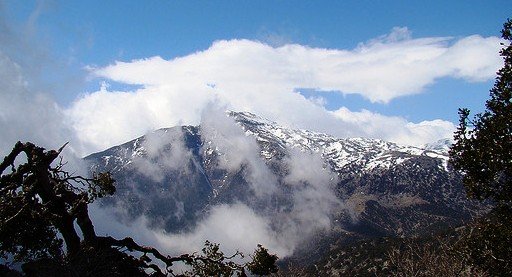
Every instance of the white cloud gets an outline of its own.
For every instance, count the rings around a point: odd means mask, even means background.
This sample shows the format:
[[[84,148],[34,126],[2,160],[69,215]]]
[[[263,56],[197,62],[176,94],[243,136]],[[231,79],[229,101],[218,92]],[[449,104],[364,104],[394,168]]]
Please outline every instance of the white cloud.
[[[162,182],[166,172],[170,170],[178,170],[186,174],[188,173],[188,164],[193,154],[186,148],[183,136],[183,132],[179,130],[166,131],[168,130],[146,134],[145,141],[141,144],[146,154],[143,156],[133,156],[133,165],[136,171],[156,182]],[[164,151],[166,147],[169,147],[168,151]]]
[[[270,228],[270,220],[257,214],[245,204],[237,203],[230,205],[225,204],[212,207],[207,217],[197,225],[193,232],[181,234],[168,234],[165,236],[160,236],[159,244],[169,248],[173,247],[182,252],[198,251],[204,245],[204,241],[207,240],[220,244],[227,254],[239,250],[247,254],[252,253],[258,244],[262,244],[281,257],[289,255],[292,251],[286,238],[281,236]]]
[[[351,111],[342,107],[336,112],[326,111],[324,98],[309,99],[296,92],[296,88],[309,88],[346,93],[358,93],[373,101],[385,102],[404,95],[418,93],[438,78],[449,77],[477,81],[491,79],[502,61],[498,55],[499,39],[495,37],[468,36],[457,40],[448,38],[429,38],[413,39],[406,28],[395,28],[392,33],[367,42],[352,50],[324,49],[292,44],[276,47],[250,40],[217,41],[208,49],[170,60],[155,57],[127,62],[117,62],[109,66],[92,70],[93,75],[103,77],[115,82],[143,85],[139,88],[128,91],[110,91],[106,85],[95,92],[82,94],[69,108],[62,110],[51,98],[28,87],[19,67],[5,54],[0,53],[2,92],[2,150],[19,139],[38,141],[50,148],[72,139],[72,145],[79,153],[86,154],[119,144],[155,129],[183,124],[199,124],[203,110],[213,102],[220,103],[230,110],[250,111],[288,126],[329,133],[341,137],[364,136],[417,145],[451,135],[453,124],[434,120],[416,124],[399,117],[388,117],[366,111]]]
[[[217,41],[207,50],[167,61],[157,57],[129,62],[121,62],[93,71],[97,75],[121,82],[153,86],[164,85],[176,87],[181,84],[196,85],[214,84],[228,93],[240,92],[252,88],[257,89],[262,93],[266,90],[278,87],[289,92],[295,88],[311,88],[360,94],[374,102],[388,102],[394,98],[419,92],[427,85],[442,77],[452,77],[470,80],[484,80],[492,78],[501,64],[501,59],[497,54],[500,48],[500,39],[496,37],[483,38],[477,35],[455,40],[448,38],[433,38],[411,39],[407,28],[395,28],[391,34],[360,45],[355,50],[322,49],[293,44],[275,47],[255,41],[243,40]]]
[[[124,220],[126,211],[118,207],[100,208],[96,205],[92,205],[91,216],[96,225],[98,234],[102,235],[106,234],[118,237],[130,236],[143,244],[157,246],[167,252],[175,255],[200,251],[206,240],[219,243],[225,253],[233,253],[238,250],[247,254],[252,252],[258,243],[263,245],[283,258],[292,254],[297,246],[317,232],[323,230],[331,230],[331,216],[342,211],[350,212],[341,201],[334,195],[333,186],[337,181],[336,175],[330,171],[319,154],[302,152],[297,149],[289,149],[289,154],[285,159],[288,169],[284,180],[288,188],[281,190],[277,186],[268,192],[275,196],[283,197],[290,201],[291,206],[284,210],[282,205],[269,210],[257,212],[251,208],[248,203],[238,202],[231,204],[221,204],[210,207],[203,218],[199,221],[191,231],[179,233],[168,233],[159,228],[149,227],[149,221],[143,216],[133,220]],[[254,187],[265,185],[259,182],[249,184]],[[233,133],[225,134],[226,138],[235,138],[238,134],[232,137]],[[258,195],[256,190],[255,197],[268,197],[269,195]],[[241,157],[249,153],[247,152],[238,152]],[[247,176],[250,182],[255,181],[251,176]],[[273,175],[269,170],[268,174]]]
[[[270,222],[267,218],[258,215],[251,209],[244,204],[237,203],[230,205],[223,204],[211,207],[205,219],[199,222],[192,232],[176,234],[167,233],[163,230],[149,227],[149,221],[143,216],[129,222],[121,222],[118,217],[122,216],[123,210],[115,207],[101,208],[94,204],[90,208],[91,218],[97,227],[95,228],[98,235],[110,235],[118,238],[129,237],[142,244],[156,247],[163,252],[173,255],[178,255],[186,253],[200,252],[206,240],[220,244],[222,249],[227,254],[231,254],[238,250],[246,254],[252,253],[258,244],[262,244],[281,257],[289,255],[292,251],[289,247],[289,242],[269,228]]]
[[[319,153],[302,152],[298,149],[289,149],[285,162],[288,168],[288,172],[284,179],[286,183],[292,186],[293,207],[290,212],[277,223],[278,228],[283,235],[292,245],[297,246],[302,241],[309,236],[320,230],[329,230],[331,226],[331,216],[342,210],[346,210],[344,203],[335,195],[334,188],[337,183],[338,179],[337,175],[330,171],[328,166]]]
[[[92,74],[117,82],[142,85],[142,88],[132,91],[109,91],[104,87],[99,91],[83,95],[67,111],[78,134],[86,141],[91,143],[90,149],[97,150],[125,141],[152,129],[180,124],[199,124],[202,110],[213,102],[220,102],[229,109],[240,111],[250,111],[289,126],[325,132],[340,136],[367,136],[407,143],[420,144],[431,137],[420,137],[413,139],[414,135],[443,134],[449,124],[422,124],[423,128],[430,128],[432,132],[413,132],[413,124],[404,119],[373,114],[384,122],[387,118],[399,126],[390,123],[369,125],[361,130],[360,123],[347,116],[342,117],[329,112],[322,106],[322,101],[307,99],[294,90],[301,88],[311,88],[326,91],[338,91],[342,93],[357,93],[374,102],[387,102],[398,97],[419,93],[438,78],[450,77],[473,81],[487,80],[494,77],[496,70],[502,63],[498,53],[500,40],[495,37],[472,36],[459,39],[443,38],[428,38],[412,39],[407,28],[395,28],[392,33],[360,45],[352,50],[314,48],[293,44],[275,47],[255,41],[245,40],[218,41],[206,50],[170,60],[155,57],[127,62],[117,62],[109,66],[93,69]],[[398,135],[391,133],[390,125],[403,129],[404,134]],[[358,112],[353,112],[354,117],[359,119]]]
[[[242,128],[235,123],[234,119],[227,117],[225,111],[210,107],[204,111],[201,123],[201,135],[205,148],[211,148],[216,150],[220,155],[217,162],[217,166],[221,169],[227,170],[229,172],[236,172],[241,168],[245,168],[245,178],[251,186],[252,191],[259,197],[275,193],[277,180],[260,156],[260,148],[253,136],[246,135]]]
[[[435,141],[442,138],[451,138],[456,128],[452,122],[437,119],[429,121],[423,121],[419,123],[415,123],[409,122],[403,118],[397,117],[386,116],[366,110],[362,110],[358,112],[353,112],[346,108],[341,108],[330,113],[345,122],[350,122],[356,124],[361,132],[365,133],[367,137],[380,138],[389,141],[418,146],[427,143]]]

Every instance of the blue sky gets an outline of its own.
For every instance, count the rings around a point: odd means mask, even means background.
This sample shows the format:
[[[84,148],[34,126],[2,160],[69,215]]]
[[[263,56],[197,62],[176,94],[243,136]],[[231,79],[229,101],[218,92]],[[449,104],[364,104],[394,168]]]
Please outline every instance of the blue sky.
[[[499,65],[487,53],[493,53],[502,24],[512,13],[512,5],[506,1],[165,1],[25,1],[7,0],[0,2],[1,27],[4,35],[0,37],[0,53],[18,67],[29,93],[41,93],[56,103],[57,110],[70,118],[65,129],[81,138],[86,137],[93,141],[116,132],[109,128],[97,125],[99,119],[107,118],[110,125],[126,126],[120,121],[128,115],[144,118],[147,123],[132,123],[129,130],[98,143],[85,143],[83,152],[92,151],[166,125],[197,123],[204,106],[211,102],[221,102],[223,107],[249,110],[293,127],[310,128],[340,136],[369,136],[404,143],[415,144],[446,135],[451,127],[443,123],[456,123],[458,106],[480,111],[495,77],[488,75]],[[357,77],[341,81],[334,80],[354,67],[334,69],[334,64],[347,64],[346,55],[359,58],[355,73],[371,71],[376,67],[361,54],[374,51],[377,59],[384,59],[388,49],[395,56],[397,51],[432,47],[428,51],[449,51],[460,42],[462,49],[476,48],[457,57],[460,65],[445,73],[435,73],[451,63],[444,58],[409,68],[421,72],[435,63],[440,69],[422,74],[385,72],[399,67],[401,57],[383,64],[382,70],[396,81],[382,87],[377,84],[365,85],[380,78],[373,76],[350,82]],[[143,74],[152,70],[185,70],[172,61],[183,58],[183,66],[198,78],[218,85],[214,101],[193,93],[194,85],[165,83],[177,77],[171,72],[157,80]],[[271,75],[259,76],[254,80],[249,76],[246,84],[232,84],[236,71],[220,76],[210,73],[229,69],[233,62],[247,57],[248,64],[237,65],[238,72],[259,72],[282,66],[285,77],[274,84]],[[149,105],[152,93],[168,97],[152,101],[175,103],[175,98],[193,98],[192,111],[168,113],[151,106],[146,114],[133,114]],[[196,53],[203,53],[202,58],[214,61],[217,67],[207,72],[195,72],[195,68],[209,67],[194,58]],[[409,129],[424,121],[435,122],[437,130],[426,130],[420,135]],[[402,124],[404,134],[397,137],[384,131],[394,124]],[[484,59],[486,63],[470,72],[461,73],[467,59],[471,67]],[[334,70],[329,76],[309,76],[312,70]],[[301,59],[301,51],[311,52],[307,61],[289,62],[292,57]],[[234,49],[242,49],[254,55],[227,56]],[[259,106],[241,98],[258,99],[261,94],[265,94]],[[353,118],[364,121],[366,131],[349,129],[362,124]],[[259,55],[274,55],[259,66]],[[396,123],[372,124],[377,117],[385,122],[387,118]],[[265,101],[274,101],[284,104],[265,108]],[[319,107],[310,106],[297,97],[297,93]],[[287,107],[294,107],[288,115],[275,111]],[[176,110],[191,103],[177,99],[181,106],[167,108]],[[138,61],[160,56],[142,67]],[[412,143],[414,136],[421,136],[426,133],[433,134]],[[222,51],[214,47],[217,41],[225,41]],[[330,50],[337,51],[337,60],[330,61]],[[401,79],[411,83],[403,87],[396,84]],[[295,76],[293,66],[303,66]],[[318,69],[315,64],[328,60],[326,64]],[[234,89],[251,91],[244,96]],[[303,48],[287,49],[285,45],[295,45]],[[251,68],[252,58],[260,68]],[[273,59],[284,62],[269,65]],[[420,60],[434,52],[425,52]],[[277,90],[289,90],[286,96]],[[143,108],[135,104],[147,101]],[[310,118],[300,118],[304,114],[311,114]],[[269,81],[269,87],[258,86]],[[115,67],[117,61],[126,63]],[[320,120],[326,124],[316,124]]]

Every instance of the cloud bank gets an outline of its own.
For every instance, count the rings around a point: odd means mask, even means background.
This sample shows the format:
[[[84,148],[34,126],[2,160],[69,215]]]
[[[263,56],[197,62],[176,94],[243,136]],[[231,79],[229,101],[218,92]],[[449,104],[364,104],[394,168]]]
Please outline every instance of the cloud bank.
[[[90,69],[93,75],[107,80],[142,87],[128,91],[109,91],[106,85],[98,91],[82,95],[66,112],[78,134],[88,142],[91,149],[98,150],[143,134],[152,129],[180,124],[198,124],[203,110],[212,102],[220,102],[229,109],[239,111],[250,111],[289,126],[314,130],[344,137],[353,136],[367,136],[402,143],[420,145],[435,139],[451,136],[454,126],[448,122],[431,121],[420,123],[407,122],[404,118],[389,117],[365,111],[351,111],[343,107],[336,111],[327,111],[317,99],[307,99],[297,91],[302,88],[346,94],[359,94],[370,101],[385,103],[402,96],[417,94],[440,78],[456,78],[472,82],[492,79],[502,62],[498,54],[501,39],[494,37],[469,36],[457,39],[437,37],[412,39],[407,28],[395,28],[390,34],[362,43],[352,50],[315,48],[291,43],[277,48],[257,41],[245,40],[216,41],[206,50],[169,60],[156,57],[125,62],[118,61],[108,66]],[[383,125],[371,123],[375,121],[388,123]],[[399,130],[400,135],[394,134],[394,130]]]

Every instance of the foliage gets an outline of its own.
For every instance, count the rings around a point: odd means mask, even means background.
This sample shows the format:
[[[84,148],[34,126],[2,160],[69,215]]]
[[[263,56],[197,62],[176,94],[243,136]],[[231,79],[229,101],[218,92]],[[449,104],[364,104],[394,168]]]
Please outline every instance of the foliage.
[[[504,66],[497,73],[497,77],[494,85],[490,92],[490,99],[486,101],[486,109],[483,113],[477,114],[473,119],[469,119],[470,111],[466,109],[459,109],[460,121],[455,137],[455,143],[450,150],[450,161],[454,168],[461,171],[464,175],[464,182],[469,196],[480,200],[489,199],[494,201],[499,205],[512,205],[512,86],[512,22],[510,18],[504,25],[501,36],[508,41],[500,53],[504,60]]]
[[[243,254],[237,252],[232,256],[226,258],[224,254],[220,249],[219,245],[206,241],[205,246],[202,250],[202,255],[198,256],[197,262],[192,262],[188,263],[192,268],[192,270],[185,273],[185,276],[233,276],[236,272],[238,276],[245,276],[244,266],[240,265],[230,259],[238,257],[243,258]],[[216,263],[212,263],[208,261],[216,261]],[[225,260],[229,260],[226,263]]]
[[[508,207],[503,206],[495,209],[488,215],[478,220],[467,228],[463,235],[464,251],[467,255],[470,262],[478,267],[492,276],[512,276],[512,210]]]
[[[254,253],[253,257],[253,261],[248,264],[248,267],[251,272],[257,275],[269,275],[273,273],[277,273],[278,269],[275,264],[278,258],[276,255],[269,254],[267,249],[262,246],[263,245],[258,244],[257,248]]]
[[[181,276],[174,274],[172,266],[179,262],[191,265],[192,271],[185,274],[192,276],[245,276],[245,268],[256,274],[266,275],[277,270],[275,263],[278,258],[259,245],[255,255],[257,259],[243,264],[236,262],[236,258],[244,256],[238,252],[228,258],[220,250],[218,245],[207,241],[202,255],[195,254],[185,254],[175,257],[163,255],[156,248],[139,245],[130,236],[120,240],[112,237],[97,236],[88,212],[88,205],[98,198],[113,194],[115,190],[114,181],[109,173],[93,174],[92,178],[72,175],[65,171],[61,159],[55,163],[65,145],[58,150],[48,151],[31,143],[18,142],[0,165],[0,258],[5,259],[12,258],[15,263],[22,263],[22,269],[27,276]],[[16,166],[17,157],[25,153],[24,161]],[[75,228],[75,223],[80,229],[82,237]],[[8,268],[1,266],[2,271],[9,272]],[[62,249],[64,241],[66,246],[66,254]],[[156,264],[165,265],[164,270]],[[138,253],[132,256],[131,252]]]
[[[460,241],[455,243],[451,239],[444,237],[435,237],[434,239],[426,240],[411,240],[405,241],[402,245],[391,248],[387,253],[390,272],[393,276],[444,276],[449,277],[464,276],[488,276],[485,271],[472,264],[466,251],[461,251]],[[462,250],[468,250],[465,245]]]
[[[387,254],[393,276],[512,276],[512,270],[512,223],[511,212],[495,210],[488,215],[474,221],[467,225],[451,231],[445,234],[435,236],[423,240],[417,239],[406,241],[399,246],[391,247]]]
[[[193,269],[185,274],[187,276],[235,276],[246,276],[245,269],[246,267],[253,274],[263,276],[278,272],[277,265],[276,267],[277,255],[269,254],[267,249],[259,245],[255,251],[252,261],[245,264],[239,264],[233,261],[234,258],[241,258],[245,257],[242,253],[238,252],[227,258],[222,251],[220,251],[219,245],[206,241],[201,256],[196,256],[196,262],[190,264]],[[209,261],[217,261],[213,263]]]

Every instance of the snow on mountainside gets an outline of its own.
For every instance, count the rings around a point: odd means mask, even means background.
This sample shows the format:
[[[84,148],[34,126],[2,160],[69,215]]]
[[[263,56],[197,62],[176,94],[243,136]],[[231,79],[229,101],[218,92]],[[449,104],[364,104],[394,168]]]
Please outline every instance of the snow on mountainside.
[[[451,139],[445,139],[419,147],[401,145],[377,139],[363,138],[337,138],[327,134],[313,132],[305,130],[287,128],[248,112],[228,112],[229,116],[233,118],[245,131],[247,136],[253,136],[262,147],[261,152],[262,158],[271,159],[276,153],[276,146],[282,150],[294,148],[313,153],[319,153],[332,167],[333,171],[338,171],[350,165],[352,170],[361,171],[366,171],[380,168],[387,169],[399,165],[413,157],[424,156],[441,160],[440,166],[447,171],[448,155],[448,150],[451,143]],[[115,171],[120,170],[133,162],[133,158],[144,156],[147,152],[144,145],[145,137],[141,137],[125,144],[121,147],[113,147],[116,151],[115,155],[106,155],[101,156],[107,168],[111,162],[115,167],[109,169]],[[190,134],[198,131],[197,127],[183,126],[183,132]],[[172,129],[167,128],[156,131],[164,136]],[[274,147],[269,147],[270,143]]]
[[[426,144],[421,147],[428,150],[448,153],[450,147],[453,143],[454,142],[452,138],[446,138],[444,139],[438,140],[438,141]]]
[[[448,154],[448,147],[447,140],[443,140],[442,147],[438,144],[430,144],[423,148],[408,146],[404,146],[389,142],[377,139],[361,138],[349,138],[341,139],[325,134],[312,132],[305,130],[294,130],[283,127],[274,122],[262,118],[247,112],[231,112],[228,114],[232,117],[246,130],[247,134],[255,136],[258,141],[262,144],[270,142],[278,142],[282,148],[290,147],[294,148],[298,148],[304,151],[318,152],[334,166],[334,170],[338,170],[350,164],[358,164],[361,170],[369,170],[377,168],[389,168],[400,164],[414,156],[426,156],[442,160],[443,169],[447,170]],[[263,150],[262,155],[269,158],[273,155],[267,151]]]

